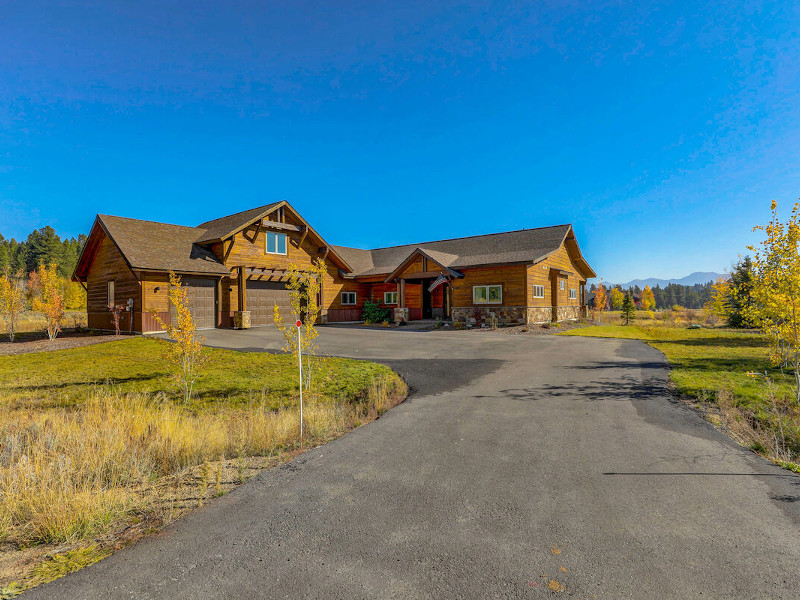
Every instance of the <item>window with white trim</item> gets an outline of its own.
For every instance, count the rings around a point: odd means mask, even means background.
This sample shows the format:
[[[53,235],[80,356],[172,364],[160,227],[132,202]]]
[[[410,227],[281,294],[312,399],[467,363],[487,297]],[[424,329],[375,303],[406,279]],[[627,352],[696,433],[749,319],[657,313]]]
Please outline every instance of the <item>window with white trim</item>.
[[[268,231],[266,234],[266,252],[272,254],[276,254],[287,255],[287,234]]]
[[[533,298],[544,298],[545,296],[545,287],[542,285],[533,285]]]
[[[107,282],[107,306],[110,308],[115,306],[115,282],[116,281],[112,280]]]
[[[398,302],[398,294],[395,290],[395,292],[384,292],[384,304],[390,305],[391,304],[396,305]]]
[[[356,292],[341,292],[341,305],[356,305]]]
[[[564,279],[560,279],[560,290],[563,291],[565,290],[565,281]]]
[[[577,289],[573,288],[570,288],[569,291],[569,299],[573,300],[577,299]]]
[[[502,304],[502,285],[485,285],[481,286],[473,286],[473,304]]]

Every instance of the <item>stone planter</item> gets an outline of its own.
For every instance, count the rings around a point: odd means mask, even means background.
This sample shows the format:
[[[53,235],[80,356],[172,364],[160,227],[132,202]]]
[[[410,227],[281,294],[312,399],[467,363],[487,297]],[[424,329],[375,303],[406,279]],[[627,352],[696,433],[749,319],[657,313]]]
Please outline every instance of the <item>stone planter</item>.
[[[234,329],[249,329],[251,326],[251,311],[234,311]]]

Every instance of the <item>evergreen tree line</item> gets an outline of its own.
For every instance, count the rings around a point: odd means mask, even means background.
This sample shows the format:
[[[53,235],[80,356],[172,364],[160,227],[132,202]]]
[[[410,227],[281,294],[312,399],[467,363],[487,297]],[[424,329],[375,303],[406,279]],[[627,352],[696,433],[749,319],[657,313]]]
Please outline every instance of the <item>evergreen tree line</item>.
[[[7,268],[12,274],[22,271],[27,275],[35,271],[41,262],[47,265],[55,262],[58,274],[63,278],[71,277],[87,239],[86,235],[82,234],[77,237],[61,239],[52,227],[47,226],[31,232],[25,241],[17,241],[13,239],[6,239],[0,232],[0,273],[5,272]]]

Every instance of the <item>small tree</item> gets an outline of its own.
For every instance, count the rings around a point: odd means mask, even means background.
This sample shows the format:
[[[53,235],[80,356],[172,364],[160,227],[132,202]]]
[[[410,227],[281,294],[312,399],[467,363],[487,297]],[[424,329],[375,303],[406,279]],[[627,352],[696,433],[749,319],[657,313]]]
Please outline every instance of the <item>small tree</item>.
[[[313,365],[309,356],[313,356],[318,348],[315,342],[318,335],[315,325],[321,310],[319,299],[322,279],[326,271],[325,263],[319,259],[315,259],[307,270],[301,270],[295,265],[290,265],[287,274],[288,281],[286,286],[289,291],[291,311],[291,324],[285,321],[278,305],[274,306],[273,314],[275,325],[283,334],[285,343],[283,349],[298,359],[298,353],[304,353],[307,357],[304,363],[304,372],[303,377],[305,389],[310,389],[312,381]],[[299,347],[295,322],[301,321]]]
[[[202,344],[203,338],[197,337],[197,329],[189,308],[186,288],[182,286],[180,277],[170,271],[169,276],[168,301],[173,313],[168,325],[161,319],[156,311],[151,311],[159,326],[167,333],[174,343],[168,344],[166,354],[167,360],[178,367],[175,378],[182,390],[184,403],[188,403],[192,399],[194,385],[206,360],[206,356]]]
[[[5,322],[10,341],[13,342],[15,337],[19,317],[25,309],[26,304],[25,299],[24,272],[19,271],[14,275],[12,275],[8,266],[0,278],[0,314]]]
[[[126,306],[116,305],[114,306],[109,306],[109,310],[111,311],[112,315],[112,322],[115,328],[115,336],[121,336],[121,330],[120,326],[122,313],[126,310]]]
[[[627,325],[636,318],[636,311],[635,304],[633,300],[631,292],[630,291],[624,295],[621,308],[622,312],[621,318],[624,320],[626,326]]]
[[[602,315],[606,308],[607,303],[608,299],[605,286],[601,284],[595,289],[594,302],[594,310],[599,312],[602,321]]]
[[[620,310],[622,307],[625,295],[621,289],[615,287],[610,290],[609,297],[610,304],[612,310]]]
[[[739,328],[753,328],[754,324],[749,316],[751,312],[749,309],[753,303],[753,288],[755,275],[753,271],[753,262],[750,256],[746,256],[735,264],[731,273],[728,291],[728,297],[726,301],[728,308],[727,323],[730,327]]]
[[[647,285],[641,293],[641,306],[642,310],[653,310],[656,306],[655,296],[653,290]]]
[[[40,263],[38,269],[31,274],[29,290],[33,297],[32,304],[33,310],[44,314],[46,321],[46,330],[50,341],[55,340],[62,327],[64,315],[63,292],[63,283],[57,272],[57,267],[55,263],[46,264]]]
[[[800,242],[800,203],[796,203],[787,222],[780,222],[777,211],[777,204],[774,200],[771,207],[772,219],[768,225],[755,227],[753,231],[763,231],[767,237],[757,246],[748,247],[754,254],[752,261],[753,273],[751,292],[752,300],[745,308],[745,317],[763,329],[770,343],[769,357],[773,363],[792,370],[795,378],[795,400],[800,404],[800,254],[797,247]]]

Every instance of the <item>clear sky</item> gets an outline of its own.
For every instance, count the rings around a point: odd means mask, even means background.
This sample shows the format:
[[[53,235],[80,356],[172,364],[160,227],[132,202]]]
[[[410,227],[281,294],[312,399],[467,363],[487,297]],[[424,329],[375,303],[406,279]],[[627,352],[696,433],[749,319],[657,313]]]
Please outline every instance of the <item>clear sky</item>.
[[[87,232],[97,212],[191,225],[282,198],[291,202],[331,244],[372,247],[572,222],[589,263],[607,280],[681,276],[697,270],[722,271],[753,238],[750,227],[766,221],[773,197],[787,210],[800,194],[800,3],[794,2],[496,2],[331,2],[273,1],[51,2],[0,0],[0,234],[19,238],[48,223],[67,236]]]

